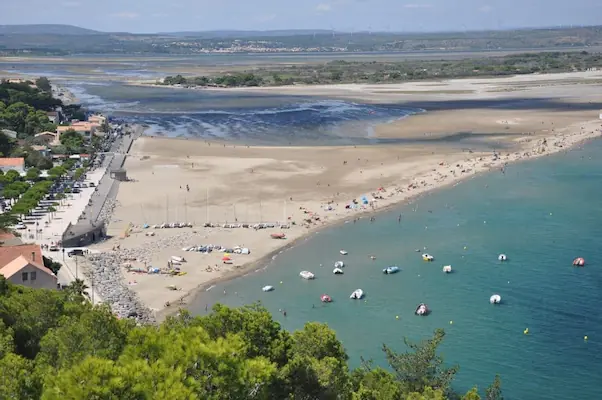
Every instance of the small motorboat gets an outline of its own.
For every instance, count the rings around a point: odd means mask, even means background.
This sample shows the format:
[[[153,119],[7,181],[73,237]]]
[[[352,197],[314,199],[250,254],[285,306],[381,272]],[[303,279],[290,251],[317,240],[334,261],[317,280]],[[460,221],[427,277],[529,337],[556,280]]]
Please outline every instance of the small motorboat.
[[[583,267],[585,265],[585,261],[584,258],[579,257],[579,258],[574,259],[572,265],[574,266]]]
[[[334,268],[333,270],[333,274],[337,275],[338,274],[342,274],[344,273],[342,269],[340,268]]]
[[[390,266],[384,269],[383,268],[383,273],[386,274],[392,274],[396,273],[400,271],[400,268],[396,266]]]
[[[269,292],[274,290],[274,287],[269,285],[265,286],[262,289],[263,292]]]
[[[376,256],[372,255],[370,257],[371,260],[375,260],[376,258]]]
[[[491,304],[500,304],[501,302],[501,296],[497,294],[495,294],[491,296],[489,301],[490,301]]]
[[[326,294],[322,294],[320,298],[321,302],[327,303],[332,302],[332,298],[328,295]]]
[[[343,261],[337,261],[336,263],[335,261],[334,267],[337,268],[343,268],[345,266]]]
[[[505,254],[501,254],[498,256],[498,260],[504,262],[502,261],[507,261],[507,256]]]
[[[361,289],[357,289],[350,295],[350,299],[361,299],[363,296],[363,290]]]
[[[422,304],[419,304],[415,311],[415,315],[424,316],[428,315],[430,311],[428,307],[425,303],[420,303]]]
[[[424,261],[430,262],[434,261],[434,257],[433,256],[426,253],[424,253],[423,255],[422,253],[422,257]]]
[[[340,250],[340,254],[343,255],[347,255],[348,253],[348,252],[344,250]]]
[[[315,278],[315,275],[312,273],[308,271],[302,271],[301,270],[300,275],[303,279],[310,280]]]
[[[443,267],[443,272],[446,273],[451,273],[452,271],[452,267],[451,265],[447,265]]]

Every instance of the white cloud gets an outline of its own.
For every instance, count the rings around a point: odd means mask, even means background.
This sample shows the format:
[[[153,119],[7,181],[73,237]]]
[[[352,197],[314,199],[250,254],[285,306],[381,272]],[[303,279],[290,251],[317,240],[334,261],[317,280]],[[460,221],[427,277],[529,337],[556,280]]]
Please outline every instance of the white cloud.
[[[320,3],[322,4],[318,4],[316,8],[316,11],[321,12],[327,12],[332,10],[332,6],[330,4],[324,3]]]
[[[415,9],[424,9],[433,8],[433,5],[429,4],[407,4],[403,5],[404,8]]]
[[[63,7],[78,7],[82,4],[80,2],[76,1],[64,1],[60,3]]]
[[[139,14],[137,13],[126,11],[122,11],[124,12],[120,12],[112,14],[111,16],[116,18],[127,19],[134,19],[139,17]]]
[[[493,7],[489,5],[485,5],[479,8],[479,10],[480,12],[487,13],[492,11],[493,9]]]

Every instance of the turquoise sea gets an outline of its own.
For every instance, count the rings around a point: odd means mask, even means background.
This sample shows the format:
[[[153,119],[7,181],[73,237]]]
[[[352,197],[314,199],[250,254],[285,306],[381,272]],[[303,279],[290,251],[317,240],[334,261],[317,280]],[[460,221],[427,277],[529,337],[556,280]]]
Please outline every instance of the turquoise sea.
[[[384,363],[380,345],[385,342],[400,351],[404,351],[403,336],[416,340],[428,337],[435,328],[442,327],[448,332],[441,352],[448,364],[460,364],[460,372],[455,382],[456,389],[463,391],[476,384],[483,390],[498,372],[502,377],[505,399],[600,399],[602,394],[598,379],[602,371],[602,160],[602,140],[596,140],[569,152],[507,166],[505,174],[498,171],[481,175],[456,186],[442,189],[395,209],[377,215],[374,223],[365,219],[324,230],[279,256],[264,270],[220,285],[198,297],[190,306],[192,313],[205,314],[205,306],[218,302],[235,306],[261,301],[284,327],[291,330],[301,328],[306,321],[323,321],[336,330],[348,352],[351,366],[358,366],[360,356]],[[426,302],[433,311],[428,317],[414,317],[413,312],[419,302]],[[344,276],[332,275],[333,263],[340,259],[346,263]],[[366,301],[350,301],[349,294],[357,288],[363,288]],[[433,263],[424,263],[416,249],[424,249],[436,257]],[[382,269],[394,263],[403,269],[396,275],[383,275]],[[316,274],[315,281],[304,281],[298,275],[301,270],[310,270]],[[584,257],[588,263],[584,269],[570,266],[575,257]],[[493,292],[501,295],[504,303],[496,307],[488,303]],[[332,295],[334,303],[323,305],[318,299],[323,292]],[[441,267],[449,263],[455,268],[453,274],[444,274]],[[260,288],[269,284],[276,286],[275,292],[263,293]],[[499,253],[507,253],[509,260],[503,264],[496,259]],[[340,249],[349,250],[347,257],[339,255]],[[378,257],[373,262],[368,258],[371,253]],[[279,309],[287,310],[287,318],[280,313]]]

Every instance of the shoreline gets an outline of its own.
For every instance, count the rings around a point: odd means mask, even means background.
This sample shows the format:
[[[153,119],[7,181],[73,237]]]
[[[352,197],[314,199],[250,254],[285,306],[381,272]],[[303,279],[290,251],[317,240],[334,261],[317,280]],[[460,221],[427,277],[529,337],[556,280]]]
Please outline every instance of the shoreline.
[[[314,235],[318,234],[322,231],[344,225],[352,220],[366,217],[370,215],[377,215],[418,200],[425,195],[429,195],[453,185],[459,184],[473,177],[492,172],[496,169],[506,165],[535,160],[539,158],[573,150],[577,146],[585,142],[601,137],[600,121],[595,120],[585,121],[582,125],[599,125],[590,132],[552,136],[550,140],[556,142],[551,146],[545,146],[552,149],[541,152],[534,152],[541,144],[539,139],[535,145],[523,147],[511,154],[523,153],[521,157],[509,158],[498,158],[486,167],[482,166],[478,169],[473,170],[470,174],[460,175],[432,186],[416,191],[409,195],[401,197],[381,207],[372,209],[368,208],[355,213],[332,219],[321,225],[312,227],[306,232],[255,260],[242,264],[239,268],[228,271],[221,275],[199,284],[178,298],[181,303],[155,311],[156,320],[161,321],[170,316],[178,313],[180,309],[186,309],[194,301],[201,298],[208,289],[216,285],[234,280],[270,267],[277,256],[307,240]],[[467,163],[476,163],[484,157],[478,155],[463,162]],[[560,146],[556,145],[562,140],[567,140],[570,142]],[[414,181],[424,178],[420,175],[413,177]]]

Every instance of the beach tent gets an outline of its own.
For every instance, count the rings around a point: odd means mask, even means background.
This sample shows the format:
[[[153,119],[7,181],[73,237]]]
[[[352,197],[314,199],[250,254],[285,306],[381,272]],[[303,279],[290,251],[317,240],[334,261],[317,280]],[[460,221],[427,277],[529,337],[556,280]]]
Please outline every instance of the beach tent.
[[[369,204],[369,202],[366,196],[363,196],[361,199],[362,203],[365,204]]]
[[[230,261],[231,259],[228,255],[224,255],[222,258],[222,261]]]

